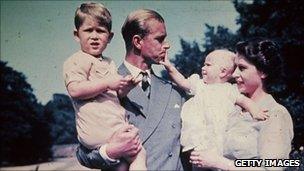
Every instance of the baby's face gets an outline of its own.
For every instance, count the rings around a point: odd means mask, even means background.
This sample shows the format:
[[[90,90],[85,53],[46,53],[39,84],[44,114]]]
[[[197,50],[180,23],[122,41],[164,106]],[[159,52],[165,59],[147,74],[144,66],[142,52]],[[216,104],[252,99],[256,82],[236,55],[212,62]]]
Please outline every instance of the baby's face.
[[[220,74],[221,72],[221,63],[218,58],[214,57],[216,56],[208,55],[205,59],[204,66],[203,64],[202,71],[202,75],[204,83],[208,84],[219,83],[221,82]]]
[[[110,33],[106,27],[100,25],[96,20],[91,17],[86,17],[83,23],[79,28],[78,30],[75,30],[75,36],[76,40],[80,43],[82,51],[96,57],[100,57],[100,56],[106,47],[109,41],[112,37],[112,33]]]

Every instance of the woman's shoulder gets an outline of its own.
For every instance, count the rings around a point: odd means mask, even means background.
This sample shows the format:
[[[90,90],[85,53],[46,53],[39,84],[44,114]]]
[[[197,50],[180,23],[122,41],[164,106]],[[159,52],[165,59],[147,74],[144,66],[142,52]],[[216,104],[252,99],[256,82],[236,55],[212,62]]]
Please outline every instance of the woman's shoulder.
[[[270,105],[268,111],[269,109],[270,120],[275,120],[282,123],[287,124],[292,124],[292,119],[290,114],[286,107],[280,104],[271,96],[270,97],[272,98],[270,103],[268,104]]]
[[[279,115],[290,115],[289,112],[286,107],[277,102],[273,97],[274,96],[269,95],[268,97],[269,101],[268,99],[269,103],[268,105],[269,107],[269,111],[272,111],[270,112],[275,113]]]

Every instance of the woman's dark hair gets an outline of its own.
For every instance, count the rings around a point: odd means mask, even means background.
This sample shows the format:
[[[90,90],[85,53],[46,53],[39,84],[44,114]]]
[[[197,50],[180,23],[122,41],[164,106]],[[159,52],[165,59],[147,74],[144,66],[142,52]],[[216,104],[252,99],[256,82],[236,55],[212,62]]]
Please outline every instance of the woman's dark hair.
[[[268,39],[259,38],[255,38],[250,40],[238,42],[236,46],[236,52],[240,55],[244,57],[247,61],[255,66],[259,71],[265,73],[266,77],[263,83],[264,84],[264,88],[269,89],[269,87],[274,81],[278,80],[283,73],[282,72],[282,60],[279,51],[279,49],[276,43]]]

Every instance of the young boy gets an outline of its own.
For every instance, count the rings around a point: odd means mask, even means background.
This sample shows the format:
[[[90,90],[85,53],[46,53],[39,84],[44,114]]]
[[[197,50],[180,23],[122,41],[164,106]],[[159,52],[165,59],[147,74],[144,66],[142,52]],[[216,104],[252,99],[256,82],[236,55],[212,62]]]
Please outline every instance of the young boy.
[[[194,96],[185,103],[182,110],[182,126],[181,143],[183,146],[183,151],[187,151],[195,148],[199,150],[209,150],[221,156],[223,153],[223,139],[229,113],[233,111],[235,103],[239,105],[252,114],[252,117],[258,120],[264,120],[269,116],[264,111],[260,111],[258,107],[248,98],[238,92],[237,87],[228,82],[232,77],[235,67],[234,60],[236,56],[235,54],[227,50],[215,50],[207,55],[204,65],[202,68],[202,79],[199,78],[198,74],[194,74],[187,79],[182,76],[172,64],[168,61],[167,56],[162,63],[168,71],[170,76],[177,85]]]
[[[108,10],[103,5],[95,3],[84,3],[75,11],[75,23],[74,36],[76,41],[80,43],[81,49],[66,60],[63,67],[63,74],[66,87],[69,94],[71,96],[76,114],[76,125],[79,142],[89,149],[95,149],[106,143],[115,131],[127,123],[125,116],[125,109],[119,104],[118,94],[124,96],[137,82],[131,76],[121,77],[117,72],[114,62],[109,58],[103,56],[102,53],[113,36],[111,29],[111,16]],[[146,160],[145,151],[143,148],[136,157],[128,160],[131,161],[130,170],[146,170]]]

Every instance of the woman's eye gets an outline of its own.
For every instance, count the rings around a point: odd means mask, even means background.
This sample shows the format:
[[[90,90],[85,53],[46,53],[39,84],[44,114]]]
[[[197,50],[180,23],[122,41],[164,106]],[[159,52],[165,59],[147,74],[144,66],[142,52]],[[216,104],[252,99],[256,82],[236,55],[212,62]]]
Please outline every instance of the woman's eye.
[[[246,69],[245,67],[241,66],[238,67],[240,71],[242,71]]]

